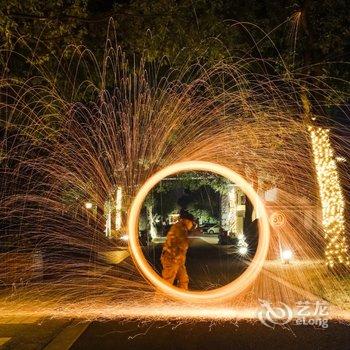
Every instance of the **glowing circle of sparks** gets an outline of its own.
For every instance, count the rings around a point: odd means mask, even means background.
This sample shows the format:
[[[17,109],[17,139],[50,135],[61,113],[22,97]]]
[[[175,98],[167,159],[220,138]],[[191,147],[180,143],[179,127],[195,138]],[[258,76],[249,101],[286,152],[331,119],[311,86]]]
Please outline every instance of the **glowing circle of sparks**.
[[[248,286],[252,284],[262,269],[269,247],[270,234],[269,219],[262,201],[251,185],[241,176],[232,170],[224,166],[215,163],[203,161],[187,161],[175,163],[159,171],[149,178],[139,190],[132,203],[130,210],[128,219],[129,241],[129,248],[135,264],[143,275],[156,289],[172,298],[187,302],[195,302],[199,303],[218,302],[224,301],[230,299],[244,291]],[[217,174],[226,178],[240,187],[248,197],[255,207],[259,209],[259,240],[255,256],[249,264],[246,270],[237,278],[228,284],[215,289],[203,291],[186,291],[171,285],[164,281],[154,270],[145,257],[139,243],[138,233],[139,231],[139,216],[145,199],[148,193],[165,177],[187,171],[205,171]]]

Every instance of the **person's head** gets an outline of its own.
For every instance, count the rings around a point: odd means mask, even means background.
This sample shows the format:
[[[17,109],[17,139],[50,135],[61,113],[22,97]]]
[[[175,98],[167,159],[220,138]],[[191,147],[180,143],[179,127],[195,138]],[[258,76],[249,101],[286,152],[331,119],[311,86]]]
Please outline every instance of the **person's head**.
[[[185,210],[181,209],[180,214],[180,219],[187,229],[190,230],[194,229],[196,225],[195,222],[194,216],[190,213]]]

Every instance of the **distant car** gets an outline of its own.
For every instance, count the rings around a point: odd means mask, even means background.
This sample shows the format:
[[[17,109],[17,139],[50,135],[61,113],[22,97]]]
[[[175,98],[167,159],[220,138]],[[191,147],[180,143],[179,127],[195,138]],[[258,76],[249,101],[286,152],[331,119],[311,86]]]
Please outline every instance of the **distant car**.
[[[202,228],[196,227],[196,228],[191,230],[189,234],[192,236],[199,236],[203,235],[204,232],[203,232]]]
[[[220,225],[218,224],[214,224],[215,223],[211,224],[205,224],[201,227],[204,233],[213,234],[219,234],[221,229]]]

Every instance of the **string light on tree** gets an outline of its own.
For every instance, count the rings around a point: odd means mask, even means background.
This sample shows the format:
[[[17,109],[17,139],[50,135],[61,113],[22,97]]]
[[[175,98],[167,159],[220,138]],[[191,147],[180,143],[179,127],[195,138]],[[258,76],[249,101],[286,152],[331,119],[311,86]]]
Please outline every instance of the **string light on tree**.
[[[329,129],[325,129],[313,126],[309,126],[317,178],[318,182],[322,207],[322,222],[324,230],[324,235],[326,242],[325,254],[327,266],[334,267],[340,264],[350,266],[350,261],[348,254],[348,246],[346,241],[345,222],[344,215],[345,205],[339,178],[335,156],[330,142]]]
[[[110,206],[110,203],[107,203],[105,206],[105,214],[106,218],[105,229],[105,233],[106,237],[111,238],[112,236],[112,210]]]
[[[115,206],[115,228],[117,231],[121,230],[122,226],[122,187],[120,186],[119,185],[116,191]]]

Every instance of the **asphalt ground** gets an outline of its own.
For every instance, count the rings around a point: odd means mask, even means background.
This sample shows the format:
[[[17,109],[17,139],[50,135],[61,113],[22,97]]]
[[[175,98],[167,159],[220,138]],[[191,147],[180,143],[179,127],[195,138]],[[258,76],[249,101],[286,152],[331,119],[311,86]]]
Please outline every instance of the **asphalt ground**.
[[[311,326],[301,326],[289,324],[285,327],[277,326],[273,329],[265,326],[258,321],[251,322],[247,321],[215,323],[211,322],[163,321],[150,322],[137,320],[133,321],[92,322],[70,349],[74,350],[97,349],[101,350],[108,349],[174,349],[178,350],[187,349],[213,350],[250,349],[350,349],[350,329],[348,325],[335,322],[329,322],[328,328],[324,329]],[[199,238],[191,239],[187,260],[187,267],[190,278],[189,289],[194,290],[202,290],[217,287],[231,281],[244,271],[246,264],[235,252],[233,247],[211,245]],[[161,270],[160,259],[161,243],[144,249],[145,255],[159,273]]]
[[[164,322],[142,323],[138,321],[129,322],[111,321],[106,323],[100,322],[93,322],[71,348],[72,350],[91,349],[105,350],[116,349],[149,349],[199,350],[268,349],[309,349],[346,350],[350,349],[350,328],[346,325],[332,322],[327,329],[314,328],[310,326],[291,326],[284,328],[278,326],[274,329],[268,328],[257,321],[253,324],[246,321],[235,323],[226,322],[214,324],[210,322],[182,323],[174,322]]]

